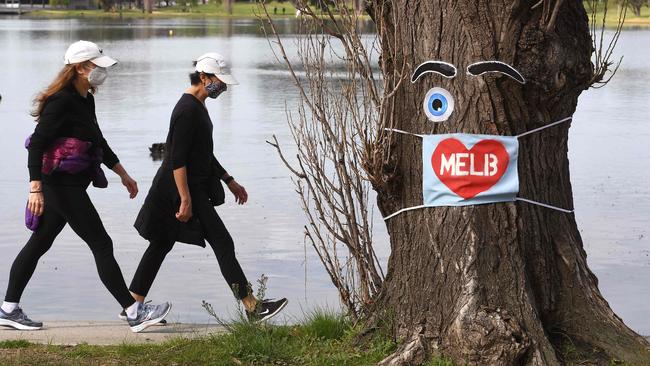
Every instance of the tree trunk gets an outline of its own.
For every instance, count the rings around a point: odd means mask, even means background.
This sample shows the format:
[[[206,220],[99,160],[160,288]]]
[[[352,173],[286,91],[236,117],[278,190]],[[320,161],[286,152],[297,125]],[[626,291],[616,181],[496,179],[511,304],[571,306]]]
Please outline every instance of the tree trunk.
[[[226,9],[226,12],[231,15],[233,12],[233,0],[224,0],[224,4]]]
[[[493,365],[552,365],[581,361],[591,364],[608,364],[614,359],[636,364],[650,363],[649,343],[630,329],[613,312],[598,290],[597,279],[587,266],[586,255],[574,216],[521,202],[457,207],[426,208],[403,213],[387,221],[392,249],[384,288],[377,301],[373,319],[390,318],[395,336],[404,343],[395,354],[384,361],[383,365],[418,364],[431,354],[443,354],[460,364]],[[581,0],[565,0],[547,1],[532,9],[536,1],[479,0],[475,1],[407,0],[375,1],[368,10],[378,26],[382,48],[381,62],[384,75],[393,85],[403,62],[408,63],[407,77],[422,61],[439,60],[455,64],[459,74],[451,80],[429,73],[414,84],[404,81],[396,93],[393,107],[383,111],[402,130],[423,134],[458,132],[503,135],[515,135],[574,114],[579,94],[586,88],[592,74],[591,45],[587,16]],[[519,154],[520,196],[562,207],[573,207],[567,150],[569,124],[563,124],[521,139]],[[422,172],[421,139],[395,134],[385,170],[397,175],[386,187],[378,187],[378,204],[384,216],[402,208],[422,204]],[[434,126],[425,116],[421,106],[428,88],[443,86],[456,98],[456,108],[448,121]],[[479,77],[467,75],[464,69],[472,62],[498,59],[516,67],[528,80],[523,86],[504,76],[488,74]]]
[[[154,1],[152,0],[142,0],[144,8],[142,9],[147,13],[152,13],[153,9]]]

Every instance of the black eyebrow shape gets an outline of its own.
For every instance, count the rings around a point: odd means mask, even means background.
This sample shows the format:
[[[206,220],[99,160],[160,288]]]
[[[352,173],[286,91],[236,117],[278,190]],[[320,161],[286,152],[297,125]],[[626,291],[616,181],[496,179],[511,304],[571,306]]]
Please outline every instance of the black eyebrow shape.
[[[525,78],[513,67],[505,63],[498,61],[482,61],[471,64],[467,67],[467,71],[470,75],[477,76],[485,73],[492,72],[496,72],[504,74],[512,78],[521,84],[525,84]]]
[[[411,78],[411,82],[413,83],[418,80],[421,76],[427,73],[437,73],[447,78],[452,78],[456,76],[457,70],[455,66],[451,64],[441,61],[426,61],[418,66],[414,72]]]

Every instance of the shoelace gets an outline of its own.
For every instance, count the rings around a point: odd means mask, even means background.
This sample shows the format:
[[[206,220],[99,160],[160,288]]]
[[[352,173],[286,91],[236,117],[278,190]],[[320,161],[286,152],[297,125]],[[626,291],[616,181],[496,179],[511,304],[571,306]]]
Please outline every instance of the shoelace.
[[[146,317],[149,318],[150,318],[153,313],[154,313],[158,306],[156,305],[150,304],[151,300],[149,300],[145,302],[142,307],[142,311],[146,313]]]
[[[18,312],[17,318],[20,320],[28,321],[31,322],[31,318],[30,320],[28,317],[20,307],[18,307],[14,310]]]

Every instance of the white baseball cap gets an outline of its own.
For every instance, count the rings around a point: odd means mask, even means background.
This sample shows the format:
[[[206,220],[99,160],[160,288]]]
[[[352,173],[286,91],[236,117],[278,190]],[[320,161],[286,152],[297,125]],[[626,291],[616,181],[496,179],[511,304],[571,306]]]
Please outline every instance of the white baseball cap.
[[[196,65],[195,70],[198,72],[202,72],[215,75],[223,82],[229,85],[235,85],[239,84],[235,77],[230,74],[230,70],[223,56],[215,52],[209,52],[196,59]]]
[[[103,55],[103,50],[96,44],[92,42],[80,40],[70,45],[65,53],[64,64],[74,64],[90,60],[91,62],[100,67],[109,67],[117,63],[117,61],[110,57]]]

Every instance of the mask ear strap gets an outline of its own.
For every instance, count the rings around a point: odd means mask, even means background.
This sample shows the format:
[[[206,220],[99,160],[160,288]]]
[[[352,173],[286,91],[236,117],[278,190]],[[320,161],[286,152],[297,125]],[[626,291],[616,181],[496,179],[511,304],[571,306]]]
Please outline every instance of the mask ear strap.
[[[395,132],[403,134],[410,135],[422,138],[424,137],[424,135],[411,133],[409,132],[397,129],[389,128],[384,128],[384,130],[389,131]]]
[[[562,119],[548,124],[534,129],[520,134],[514,137],[519,138],[530,134],[535,133],[550,127],[557,125],[561,123],[567,122],[572,120],[572,117],[567,117]]]
[[[515,197],[515,201],[520,201],[535,205],[559,211],[566,213],[574,213],[574,210],[570,210],[547,204],[531,200],[519,197]]]
[[[386,221],[393,217],[398,215],[404,212],[419,209],[424,208],[430,206],[422,205],[418,205],[420,206],[416,206],[404,208],[397,211],[383,218],[384,221]]]

